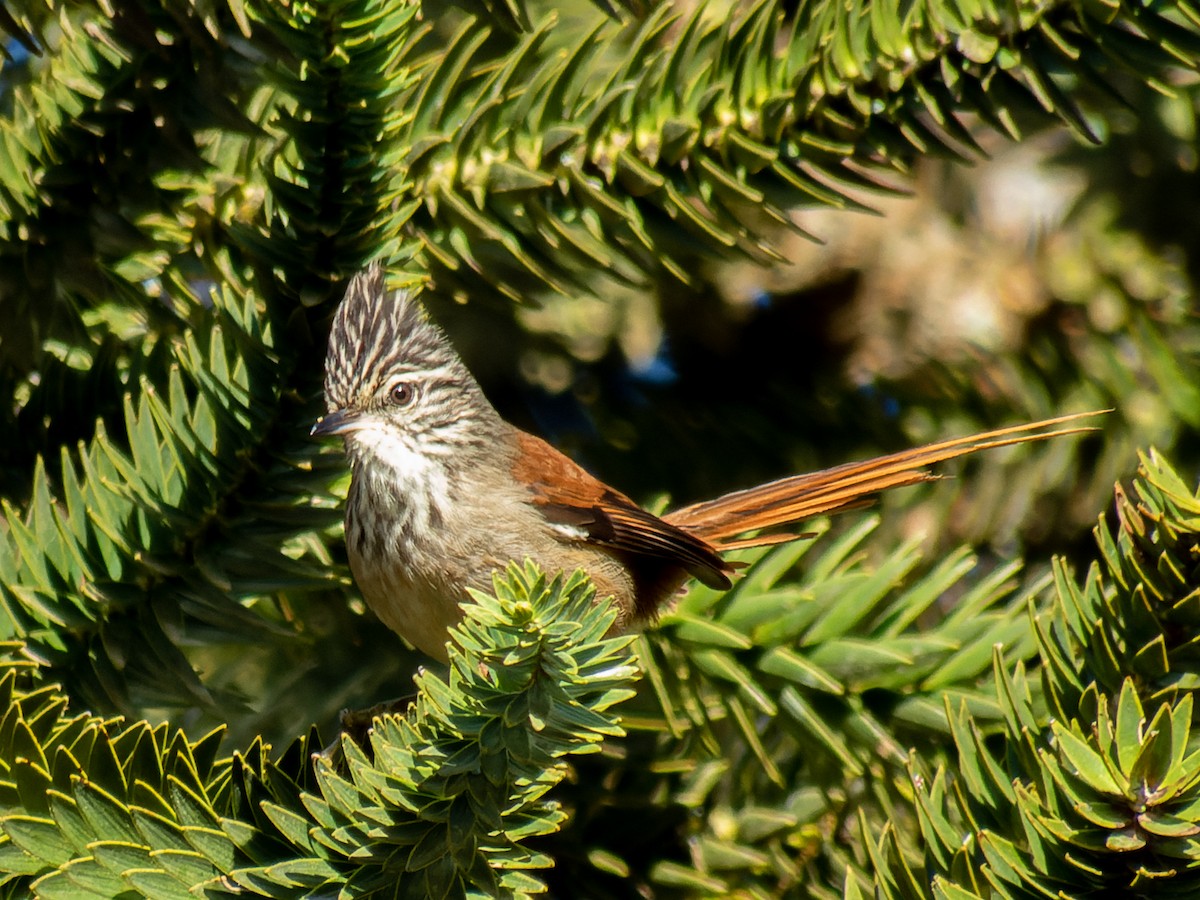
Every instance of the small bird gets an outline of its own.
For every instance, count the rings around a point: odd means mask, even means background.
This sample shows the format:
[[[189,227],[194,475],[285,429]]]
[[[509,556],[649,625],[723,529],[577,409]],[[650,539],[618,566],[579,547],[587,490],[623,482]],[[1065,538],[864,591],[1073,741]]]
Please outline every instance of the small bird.
[[[986,449],[1091,430],[1058,427],[1094,413],[1070,415],[940,442],[862,462],[784,478],[656,516],[590,474],[546,442],[502,420],[444,335],[410,293],[386,291],[383,268],[375,264],[352,279],[334,318],[326,357],[324,389],[328,412],[311,428],[314,435],[341,435],[353,470],[344,523],[350,568],[366,602],[385,624],[431,657],[446,661],[447,630],[459,621],[468,588],[490,591],[493,572],[513,560],[533,559],[546,572],[584,570],[601,595],[615,598],[618,631],[652,621],[691,577],[714,589],[731,588],[736,566],[721,555],[729,550],[788,542],[804,536],[790,529],[810,517],[860,506],[879,491],[935,479],[929,465]]]

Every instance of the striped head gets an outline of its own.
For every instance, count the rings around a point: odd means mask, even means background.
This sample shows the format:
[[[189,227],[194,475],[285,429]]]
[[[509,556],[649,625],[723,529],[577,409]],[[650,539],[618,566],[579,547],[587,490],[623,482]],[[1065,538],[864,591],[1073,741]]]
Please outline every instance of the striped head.
[[[447,455],[461,445],[480,442],[498,417],[442,331],[428,317],[420,303],[409,292],[387,292],[383,269],[376,263],[353,278],[335,315],[326,355],[324,389],[328,413],[313,427],[313,435],[343,435],[351,458],[378,457],[397,465],[414,453],[435,456]]]

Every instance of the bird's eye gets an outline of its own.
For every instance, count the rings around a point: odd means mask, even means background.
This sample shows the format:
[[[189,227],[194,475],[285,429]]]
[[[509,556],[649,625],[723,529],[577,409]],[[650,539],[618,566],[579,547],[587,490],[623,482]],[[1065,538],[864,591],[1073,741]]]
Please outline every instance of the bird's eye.
[[[408,406],[415,398],[416,394],[415,390],[411,384],[406,382],[397,382],[390,390],[390,399],[393,404],[399,406]]]

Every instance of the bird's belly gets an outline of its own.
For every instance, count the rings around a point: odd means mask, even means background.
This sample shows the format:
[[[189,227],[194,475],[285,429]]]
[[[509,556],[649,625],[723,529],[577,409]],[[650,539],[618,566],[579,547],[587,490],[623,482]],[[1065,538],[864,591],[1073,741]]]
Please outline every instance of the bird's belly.
[[[404,567],[395,565],[373,566],[351,554],[351,568],[364,601],[386,626],[403,637],[420,650],[434,658],[443,661],[447,660],[446,643],[449,629],[461,619],[458,597],[465,597],[465,589],[460,593],[446,590],[446,585],[436,585]]]
[[[473,547],[456,549],[444,544],[431,554],[415,553],[406,558],[370,559],[351,550],[349,554],[352,571],[365,602],[384,624],[430,656],[445,662],[447,631],[463,617],[460,604],[469,600],[467,588],[493,593],[492,574],[510,563],[531,559],[550,576],[581,569],[591,578],[599,597],[613,596],[619,614],[613,630],[623,630],[629,623],[629,613],[634,607],[634,583],[626,567],[611,554],[581,543],[563,542],[547,530],[540,537],[545,539],[517,544],[494,531],[480,537]]]

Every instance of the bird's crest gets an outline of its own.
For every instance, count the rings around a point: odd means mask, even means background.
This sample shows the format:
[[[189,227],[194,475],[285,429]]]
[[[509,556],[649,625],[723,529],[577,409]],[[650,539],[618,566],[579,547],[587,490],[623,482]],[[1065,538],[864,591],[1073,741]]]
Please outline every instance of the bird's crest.
[[[327,351],[324,387],[329,410],[348,408],[358,399],[370,396],[386,377],[405,370],[415,372],[450,366],[462,367],[442,330],[434,324],[413,292],[404,290],[387,292],[383,267],[376,262],[353,277],[335,314]]]

